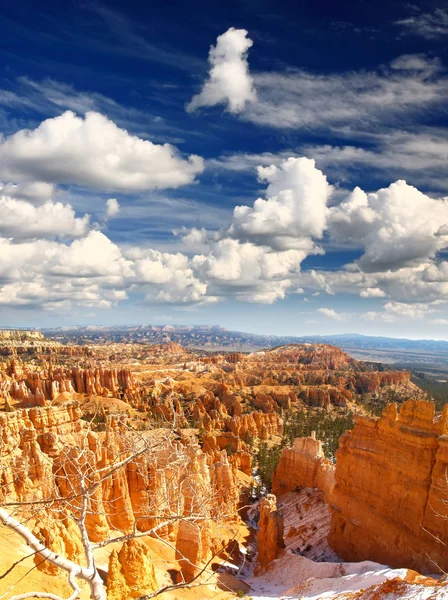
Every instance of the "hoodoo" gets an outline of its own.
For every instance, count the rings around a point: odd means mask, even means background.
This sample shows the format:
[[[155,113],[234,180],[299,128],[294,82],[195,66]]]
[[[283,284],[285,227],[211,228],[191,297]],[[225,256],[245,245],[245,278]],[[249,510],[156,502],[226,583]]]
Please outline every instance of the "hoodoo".
[[[346,560],[372,560],[398,567],[407,567],[425,572],[448,571],[448,520],[447,516],[448,480],[448,405],[440,416],[435,416],[434,404],[426,401],[406,401],[398,412],[396,405],[389,405],[381,418],[357,417],[355,427],[341,438],[337,458],[335,474],[335,486],[332,499],[333,509],[330,539],[331,546]]]

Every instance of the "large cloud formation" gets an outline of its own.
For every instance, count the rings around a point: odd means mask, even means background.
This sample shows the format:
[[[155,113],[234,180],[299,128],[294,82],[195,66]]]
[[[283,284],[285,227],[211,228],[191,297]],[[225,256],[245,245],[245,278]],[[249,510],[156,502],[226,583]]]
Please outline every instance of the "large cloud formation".
[[[0,195],[0,236],[13,237],[17,240],[34,238],[79,237],[86,235],[89,229],[89,216],[85,215],[81,218],[76,218],[74,209],[68,204],[64,205],[60,202],[53,203],[49,201],[37,207],[30,203],[5,196]]]
[[[446,199],[434,199],[400,180],[376,192],[365,192],[359,188],[350,193],[335,196],[325,176],[310,159],[289,157],[278,164],[258,168],[258,179],[266,184],[265,193],[249,205],[236,207],[228,224],[213,233],[203,229],[183,230],[183,251],[174,253],[136,246],[120,246],[90,222],[90,215],[78,216],[70,205],[44,198],[44,191],[51,195],[52,187],[46,184],[4,185],[0,192],[0,207],[3,215],[0,225],[0,305],[42,307],[48,310],[68,310],[75,306],[108,308],[130,296],[148,304],[204,304],[231,297],[247,302],[270,304],[291,294],[314,293],[334,294],[338,292],[356,294],[367,303],[383,303],[383,313],[367,310],[365,319],[382,318],[388,320],[420,318],[444,305],[448,296],[448,261],[443,260],[441,252],[448,247],[448,203]],[[302,270],[302,263],[311,254],[323,253],[335,243],[357,252],[360,258],[334,270]],[[339,313],[330,308],[322,308],[319,314],[336,321],[346,318],[349,313]],[[106,206],[108,217],[120,215],[118,203],[111,198]]]
[[[252,206],[237,206],[234,210],[231,231],[239,238],[255,241],[278,249],[312,247],[311,238],[321,238],[325,229],[328,210],[327,202],[331,194],[331,188],[322,172],[316,168],[314,160],[303,158],[287,158],[280,166],[258,167],[258,176],[261,181],[267,181],[266,199],[257,199]]]
[[[351,195],[335,208],[331,209],[329,223],[332,236],[341,241],[350,241],[360,244],[364,247],[364,253],[360,260],[360,265],[364,271],[379,271],[396,270],[401,267],[418,264],[422,261],[432,258],[441,250],[448,246],[448,199],[436,200],[429,197],[404,181],[400,180],[377,192],[367,194],[359,188],[355,189]]]
[[[216,46],[211,46],[208,59],[210,64],[209,78],[204,84],[200,93],[194,96],[187,106],[187,110],[191,112],[201,107],[212,106],[220,104],[226,104],[230,112],[235,113],[241,112],[247,103],[256,100],[256,94],[252,79],[249,73],[247,58],[248,49],[253,45],[252,40],[247,37],[248,33],[245,29],[236,29],[232,27],[226,32],[217,38]]]
[[[90,188],[126,192],[173,188],[192,183],[197,175],[203,171],[203,159],[192,154],[187,160],[182,158],[177,150],[170,144],[159,145],[132,135],[101,114],[89,111],[83,118],[68,110],[60,116],[44,120],[35,130],[22,130],[0,141],[0,177],[16,182],[36,181],[57,184],[73,184]]]

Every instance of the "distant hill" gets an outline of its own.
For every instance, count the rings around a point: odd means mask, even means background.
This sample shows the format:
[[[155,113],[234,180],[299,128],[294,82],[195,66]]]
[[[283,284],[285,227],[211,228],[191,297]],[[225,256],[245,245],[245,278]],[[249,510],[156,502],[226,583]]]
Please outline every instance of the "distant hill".
[[[417,369],[432,373],[448,372],[448,341],[430,340],[414,340],[355,334],[346,334],[322,336],[287,336],[261,335],[228,330],[218,325],[149,325],[127,326],[89,326],[64,327],[41,330],[45,335],[61,342],[69,342],[83,344],[117,342],[152,343],[176,342],[186,347],[216,351],[250,351],[297,343],[327,343],[340,347],[357,359],[387,363],[406,368]]]
[[[195,347],[213,346],[217,345],[231,349],[239,349],[239,345],[246,345],[248,350],[297,343],[327,343],[342,347],[346,347],[362,349],[390,349],[438,351],[448,352],[448,341],[434,340],[413,340],[402,338],[394,338],[375,336],[368,336],[354,333],[322,336],[283,336],[254,334],[244,332],[232,331],[218,325],[202,325],[198,326],[190,325],[148,325],[126,326],[107,326],[89,325],[83,326],[62,327],[41,330],[46,336],[54,338],[114,339],[115,341],[132,339],[136,341],[161,342],[169,340],[176,341],[184,345]]]

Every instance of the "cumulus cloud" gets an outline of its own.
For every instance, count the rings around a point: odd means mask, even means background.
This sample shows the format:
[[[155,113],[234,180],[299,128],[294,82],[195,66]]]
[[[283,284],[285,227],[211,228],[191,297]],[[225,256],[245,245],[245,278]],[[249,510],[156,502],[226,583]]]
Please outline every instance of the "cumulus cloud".
[[[117,276],[121,277],[131,275],[130,263],[123,258],[120,248],[115,244],[105,235],[99,231],[90,231],[85,237],[79,240],[75,240],[70,246],[61,246],[57,254],[53,259],[48,271],[54,275],[70,277],[94,277]]]
[[[191,112],[201,107],[226,104],[229,111],[233,113],[241,112],[247,103],[252,102],[256,99],[256,94],[252,79],[249,73],[247,54],[253,43],[245,29],[236,29],[232,27],[226,32],[217,38],[216,46],[211,46],[208,59],[210,66],[209,77],[199,94],[195,95],[187,106],[187,111]]]
[[[145,296],[146,301],[157,302],[185,303],[210,302],[216,300],[207,293],[207,283],[198,279],[194,274],[189,258],[179,253],[173,254],[138,248],[121,248],[115,244],[102,232],[91,230],[83,238],[67,243],[48,240],[33,240],[18,244],[8,239],[0,238],[0,252],[2,259],[0,266],[0,304],[14,306],[39,306],[49,310],[66,309],[72,306],[86,306],[108,308],[127,297],[127,292],[131,291]]]
[[[83,236],[89,231],[89,215],[85,215],[81,218],[77,218],[72,207],[67,204],[49,202],[36,206],[28,202],[0,195],[0,236],[11,237],[20,240],[35,238],[60,238],[69,237],[74,238]]]
[[[300,264],[307,254],[298,250],[274,251],[266,247],[227,238],[212,244],[208,254],[195,256],[192,261],[193,268],[201,279],[209,282],[211,288],[216,296],[226,296],[231,295],[242,300],[269,304],[285,296],[287,290],[292,284],[290,277],[296,276],[300,270]]]
[[[375,69],[322,74],[300,69],[249,73],[247,53],[253,42],[247,36],[247,31],[232,28],[218,38],[216,46],[211,48],[209,56],[210,68],[209,76],[200,93],[195,96],[187,106],[187,110],[192,111],[199,107],[226,104],[230,112],[239,113],[246,120],[262,125],[285,129],[307,129],[321,130],[339,127],[338,133],[342,135],[359,134],[372,136],[372,125],[393,126],[396,130],[398,122],[404,123],[416,114],[439,107],[443,112],[448,96],[445,73],[440,59],[422,54],[410,54],[399,56],[389,64],[380,64]],[[440,9],[434,12],[434,20],[420,15],[420,31],[432,32],[441,35],[444,30],[448,12]]]
[[[332,189],[322,172],[315,168],[314,161],[304,158],[294,158],[290,157],[279,164],[257,169],[259,180],[267,182],[266,199],[259,198],[250,206],[236,206],[230,225],[212,234],[202,229],[181,232],[187,248],[199,248],[203,250],[192,258],[192,266],[201,280],[209,282],[209,288],[215,296],[232,295],[242,300],[263,303],[272,303],[301,288],[293,283],[299,274],[302,261],[311,253],[321,252],[313,240],[321,238],[325,229],[328,210],[327,204]]]
[[[194,258],[195,264],[210,277],[225,281],[250,281],[256,279],[264,279],[268,280],[284,277],[292,272],[297,272],[300,268],[300,263],[306,256],[302,251],[292,249],[282,252],[269,251],[265,248],[249,243],[244,243],[231,239],[224,239],[214,244],[210,253],[205,256],[198,255]]]
[[[144,298],[148,302],[152,301],[173,303],[212,302],[216,299],[207,295],[207,283],[196,277],[193,271],[191,263],[187,256],[180,253],[173,254],[160,252],[152,249],[144,250],[134,249],[127,255],[133,258],[136,284],[154,284]]]
[[[325,177],[311,159],[291,157],[276,164],[258,168],[258,176],[266,185],[265,195],[247,206],[237,206],[228,224],[217,231],[196,228],[176,231],[182,241],[182,252],[163,252],[157,249],[119,244],[89,225],[89,216],[78,217],[71,206],[50,200],[33,202],[19,198],[26,192],[24,187],[13,197],[0,193],[0,256],[0,305],[43,307],[49,310],[70,310],[71,306],[110,307],[132,295],[144,303],[204,304],[230,297],[243,301],[270,304],[296,293],[319,294],[352,293],[383,306],[363,315],[367,319],[379,318],[386,321],[422,318],[448,299],[448,262],[440,258],[440,252],[448,246],[448,208],[446,199],[433,199],[401,180],[375,192],[366,193],[358,187],[337,205],[329,206],[332,190]],[[316,243],[326,246],[328,242],[359,250],[362,258],[333,270],[301,269],[306,256],[321,251]],[[324,307],[317,311],[327,318],[342,322],[351,315]],[[105,209],[111,217],[120,209],[117,201],[110,197]],[[17,189],[7,183],[2,189]]]
[[[29,182],[23,182],[19,184],[15,183],[10,183],[0,184],[0,195],[38,204],[49,201],[53,197],[55,190],[55,185],[42,182],[31,181]]]
[[[258,176],[261,181],[267,181],[266,199],[258,198],[252,206],[237,206],[234,210],[230,233],[240,239],[245,239],[268,245],[274,248],[303,248],[309,250],[314,246],[310,238],[321,238],[326,225],[328,210],[327,204],[332,189],[323,173],[315,167],[315,161],[305,158],[288,158],[278,166],[258,167]]]
[[[0,176],[14,182],[40,181],[52,184],[72,184],[92,188],[127,192],[169,188],[174,188],[191,183],[203,169],[203,159],[192,154],[188,159],[183,159],[175,148],[169,144],[158,145],[130,134],[103,115],[95,112],[88,112],[83,119],[70,110],[57,117],[48,119],[33,130],[22,130],[0,141]]]
[[[205,228],[201,228],[199,229],[194,227],[190,229],[183,227],[182,228],[173,230],[173,234],[181,237],[183,246],[187,251],[191,251],[199,254],[209,251],[209,234]]]
[[[434,257],[436,253],[448,245],[448,236],[440,232],[441,226],[448,223],[448,201],[444,199],[436,200],[424,194],[404,181],[398,181],[385,188],[381,189],[377,192],[367,194],[358,187],[346,200],[330,210],[329,229],[334,238],[341,241],[351,241],[359,244],[365,249],[359,263],[363,271],[382,271],[409,266]]]
[[[363,298],[381,298],[385,297],[385,292],[379,288],[375,287],[375,288],[368,287],[367,289],[361,291],[360,293],[360,297]]]
[[[117,215],[120,211],[120,205],[117,199],[113,198],[111,198],[106,201],[106,218],[111,218]]]

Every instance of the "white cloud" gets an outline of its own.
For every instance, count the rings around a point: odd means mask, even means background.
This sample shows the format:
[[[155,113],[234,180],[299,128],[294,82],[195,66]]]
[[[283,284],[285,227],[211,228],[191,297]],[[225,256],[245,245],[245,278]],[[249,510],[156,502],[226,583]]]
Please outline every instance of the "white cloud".
[[[293,272],[299,271],[301,261],[307,256],[302,252],[294,249],[277,252],[249,243],[244,243],[231,239],[223,239],[214,244],[210,253],[205,256],[196,256],[193,261],[211,277],[225,281],[250,281],[260,279],[268,280],[282,278]]]
[[[328,308],[320,308],[316,310],[325,316],[333,320],[341,321],[344,320],[345,316],[341,313],[337,313],[334,309]]]
[[[252,40],[247,37],[248,33],[245,29],[236,29],[232,27],[226,32],[217,38],[216,46],[211,46],[209,54],[209,61],[210,67],[209,78],[204,84],[200,93],[194,96],[187,106],[187,111],[193,111],[200,107],[226,104],[230,112],[235,113],[241,112],[247,103],[252,102],[256,99],[256,94],[249,71],[247,59],[248,50],[253,44]]]
[[[120,211],[120,205],[117,199],[113,198],[111,198],[106,201],[106,218],[111,218],[117,215]]]
[[[84,277],[89,278],[94,277],[117,276],[122,277],[131,275],[131,263],[122,256],[120,248],[115,244],[105,235],[99,231],[90,231],[87,236],[79,240],[75,240],[70,246],[62,246],[54,257],[49,268],[50,274],[68,277]]]
[[[360,314],[360,318],[371,321],[380,321],[388,323],[393,323],[398,320],[396,315],[386,312],[372,311],[368,311],[368,312]]]
[[[183,227],[179,230],[173,230],[173,235],[180,235],[183,245],[187,251],[192,251],[197,253],[201,253],[208,252],[209,248],[209,235],[205,228],[198,229],[194,227],[189,230],[185,227]]]
[[[379,288],[373,288],[369,287],[366,289],[361,291],[360,293],[360,297],[363,298],[380,298],[385,297],[385,292]]]
[[[89,229],[89,216],[85,215],[81,218],[77,218],[73,209],[69,204],[65,205],[59,202],[55,203],[49,201],[36,207],[31,203],[0,195],[0,236],[7,237],[12,237],[18,240],[34,238],[60,238],[69,237],[73,238],[85,236]]]
[[[193,264],[187,256],[181,253],[166,253],[151,249],[130,248],[125,254],[126,258],[132,261],[132,266],[134,274],[133,281],[135,286],[144,288],[149,290],[144,298],[148,302],[189,303],[194,302],[212,302],[216,300],[211,294],[207,296],[208,283],[197,276],[193,269]]]
[[[417,130],[409,131],[386,131],[362,132],[362,147],[355,145],[306,144],[296,148],[276,153],[245,153],[225,154],[218,158],[207,161],[207,168],[218,171],[251,172],[257,165],[268,166],[272,164],[278,166],[287,158],[293,156],[306,156],[315,160],[317,167],[325,172],[329,177],[342,182],[348,179],[356,179],[363,176],[364,169],[369,169],[376,176],[386,177],[392,180],[407,178],[414,184],[434,190],[448,191],[448,176],[446,168],[446,157],[448,153],[448,142],[445,128],[429,127],[421,127]],[[340,134],[345,135],[343,129]]]
[[[432,12],[424,13],[420,12],[395,22],[404,30],[405,33],[420,36],[426,39],[432,39],[442,37],[448,34],[448,10],[441,8],[437,8]]]
[[[345,130],[371,133],[372,123],[393,123],[395,127],[410,115],[426,110],[430,106],[443,106],[447,99],[448,93],[445,76],[437,71],[437,61],[420,56],[413,60],[414,69],[410,69],[411,63],[409,56],[394,63],[394,67],[380,66],[377,70],[357,72],[318,74],[299,69],[285,72],[254,73],[253,77],[257,92],[257,101],[249,103],[243,113],[245,119],[263,125],[285,129],[292,128],[296,129],[312,127],[316,130],[338,126],[342,134]]]
[[[438,325],[448,325],[448,319],[441,318],[439,319],[433,319],[432,318],[431,323]]]
[[[304,158],[290,158],[259,169],[259,178],[267,183],[265,197],[259,198],[250,206],[237,206],[228,224],[218,231],[178,229],[180,252],[163,252],[156,249],[116,244],[105,233],[90,228],[88,215],[77,217],[72,206],[40,198],[32,203],[18,197],[26,192],[6,184],[0,192],[0,257],[0,305],[43,307],[48,310],[70,311],[73,306],[108,308],[130,296],[144,303],[204,304],[228,297],[248,302],[271,304],[291,294],[304,292],[308,295],[346,293],[376,300],[384,308],[359,315],[364,318],[397,321],[423,317],[448,298],[448,261],[441,260],[439,252],[448,246],[448,202],[444,199],[433,199],[401,180],[372,194],[358,188],[337,206],[327,207],[332,189],[322,172],[315,167],[314,161]],[[316,243],[333,244],[335,240],[363,251],[361,259],[334,270],[301,270],[302,263],[309,254],[319,252]],[[339,321],[348,319],[352,314],[323,307],[317,311],[327,318]],[[105,205],[109,215],[120,208],[111,197]],[[17,191],[18,198],[1,195],[4,189]]]
[[[389,302],[385,304],[385,310],[390,313],[401,317],[414,318],[418,319],[422,318],[431,310],[429,306],[425,304],[409,304],[398,302]]]
[[[423,54],[405,54],[407,55],[402,55],[393,60],[390,64],[391,68],[396,70],[411,71],[423,71],[428,73],[437,71],[441,69],[442,63],[438,57],[429,57]]]
[[[2,257],[0,264],[0,304],[15,306],[39,306],[49,310],[66,310],[73,306],[95,306],[106,309],[127,298],[128,291],[145,295],[146,301],[180,303],[212,302],[216,299],[207,294],[207,283],[198,279],[193,272],[189,259],[180,253],[172,254],[138,248],[121,249],[100,231],[91,231],[84,237],[67,244],[44,240],[38,240],[16,244],[6,239],[0,239],[0,253]]]
[[[70,110],[60,116],[46,120],[33,130],[21,130],[0,142],[0,175],[12,181],[43,181],[49,183],[74,184],[91,188],[127,192],[178,187],[192,182],[203,169],[203,159],[193,154],[185,161],[174,147],[168,144],[158,145],[129,134],[100,113],[88,112],[83,119],[77,116]]]
[[[53,197],[55,190],[55,185],[42,182],[29,181],[31,182],[23,182],[19,184],[7,183],[3,185],[0,184],[0,195],[38,204],[49,201]]]
[[[404,181],[398,181],[374,193],[367,194],[358,187],[345,201],[330,210],[329,229],[336,240],[351,241],[364,247],[364,253],[359,262],[362,269],[366,271],[384,271],[412,265],[434,257],[438,251],[448,246],[448,236],[439,234],[440,227],[448,223],[448,201],[444,199],[436,200],[424,194]]]
[[[338,179],[357,178],[361,169],[375,170],[375,175],[380,174],[382,178],[387,177],[393,179],[409,178],[414,185],[420,185],[433,190],[448,190],[448,176],[446,170],[446,156],[448,152],[448,142],[445,128],[427,127],[420,127],[418,131],[387,131],[366,135],[366,140],[370,141],[368,147],[358,147],[354,145],[337,146],[325,145],[306,145],[300,150],[303,154],[314,158],[319,168],[324,169],[328,175]]]
[[[192,261],[193,268],[201,280],[208,281],[214,295],[223,296],[231,295],[246,301],[265,303],[271,303],[285,296],[286,291],[292,284],[291,277],[297,276],[300,270],[300,265],[306,254],[298,250],[274,251],[266,247],[227,238],[212,244],[208,254],[195,256]]]
[[[258,167],[259,179],[267,181],[266,199],[258,198],[252,206],[235,206],[232,223],[229,233],[238,238],[252,241],[279,249],[297,248],[311,252],[313,248],[312,238],[321,238],[326,225],[328,210],[327,204],[332,189],[323,173],[316,168],[314,161],[306,158],[288,158],[278,166]]]

